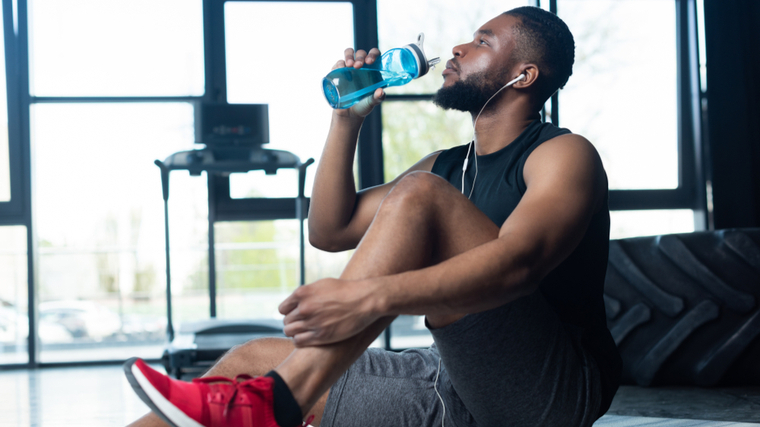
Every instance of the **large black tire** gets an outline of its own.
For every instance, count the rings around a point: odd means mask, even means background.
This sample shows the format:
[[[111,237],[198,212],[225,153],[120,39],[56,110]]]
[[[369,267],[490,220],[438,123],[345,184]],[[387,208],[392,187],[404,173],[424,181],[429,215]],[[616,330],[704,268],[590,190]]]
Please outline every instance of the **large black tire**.
[[[760,385],[760,229],[737,229],[624,239],[612,241],[605,287],[605,303],[609,327],[623,359],[623,382],[627,384],[650,385]]]

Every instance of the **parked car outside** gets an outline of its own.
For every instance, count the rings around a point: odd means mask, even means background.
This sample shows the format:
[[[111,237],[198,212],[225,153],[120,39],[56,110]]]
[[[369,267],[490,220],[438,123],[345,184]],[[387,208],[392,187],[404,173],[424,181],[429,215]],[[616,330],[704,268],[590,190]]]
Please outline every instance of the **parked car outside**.
[[[122,324],[119,315],[106,307],[92,301],[66,300],[39,303],[39,313],[40,323],[44,321],[61,325],[75,338],[97,341],[115,337],[121,332]]]

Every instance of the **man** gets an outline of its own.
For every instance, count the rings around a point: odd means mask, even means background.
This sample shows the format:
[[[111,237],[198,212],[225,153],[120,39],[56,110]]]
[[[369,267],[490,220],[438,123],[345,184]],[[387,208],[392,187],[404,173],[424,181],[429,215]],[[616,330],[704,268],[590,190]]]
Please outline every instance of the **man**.
[[[476,130],[473,143],[429,155],[391,182],[356,193],[351,169],[362,119],[385,97],[382,90],[348,110],[336,110],[315,181],[309,217],[310,239],[314,246],[333,251],[357,248],[340,279],[324,279],[298,289],[281,304],[287,338],[258,340],[233,349],[216,364],[205,377],[191,384],[169,379],[134,358],[124,366],[131,384],[154,411],[134,425],[163,425],[159,418],[179,426],[297,426],[308,413],[316,416],[313,425],[433,426],[442,425],[589,426],[606,411],[618,385],[620,360],[605,324],[602,291],[607,259],[609,224],[606,176],[596,151],[585,138],[541,122],[539,113],[547,98],[565,84],[573,69],[573,37],[561,19],[540,9],[526,7],[508,11],[479,28],[472,41],[455,47],[443,73],[444,82],[434,101],[441,107],[471,112]],[[399,314],[424,314],[436,344],[432,348],[396,353],[366,348]],[[335,67],[371,65],[380,52],[348,49]],[[224,378],[243,373],[248,375],[231,380]]]

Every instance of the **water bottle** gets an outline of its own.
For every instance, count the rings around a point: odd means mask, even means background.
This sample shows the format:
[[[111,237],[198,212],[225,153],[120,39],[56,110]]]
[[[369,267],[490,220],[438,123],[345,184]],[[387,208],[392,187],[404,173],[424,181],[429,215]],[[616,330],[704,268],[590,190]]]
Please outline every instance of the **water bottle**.
[[[424,34],[420,32],[417,42],[400,48],[395,48],[388,51],[372,64],[366,64],[361,68],[346,67],[333,70],[323,79],[323,88],[325,96],[330,106],[336,109],[347,109],[364,98],[373,94],[376,89],[392,86],[400,86],[425,75],[431,67],[440,62],[440,58],[427,59],[423,51]]]

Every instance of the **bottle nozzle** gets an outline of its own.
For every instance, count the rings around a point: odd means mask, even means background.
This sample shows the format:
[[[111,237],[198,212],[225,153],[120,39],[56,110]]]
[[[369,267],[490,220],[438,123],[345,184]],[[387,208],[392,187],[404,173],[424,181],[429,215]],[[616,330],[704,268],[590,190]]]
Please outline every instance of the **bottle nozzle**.
[[[420,33],[418,36],[417,43],[410,44],[405,46],[416,58],[419,72],[415,78],[423,77],[428,72],[431,67],[440,62],[440,58],[434,58],[430,60],[427,60],[424,50],[423,46],[424,40],[424,34]]]

